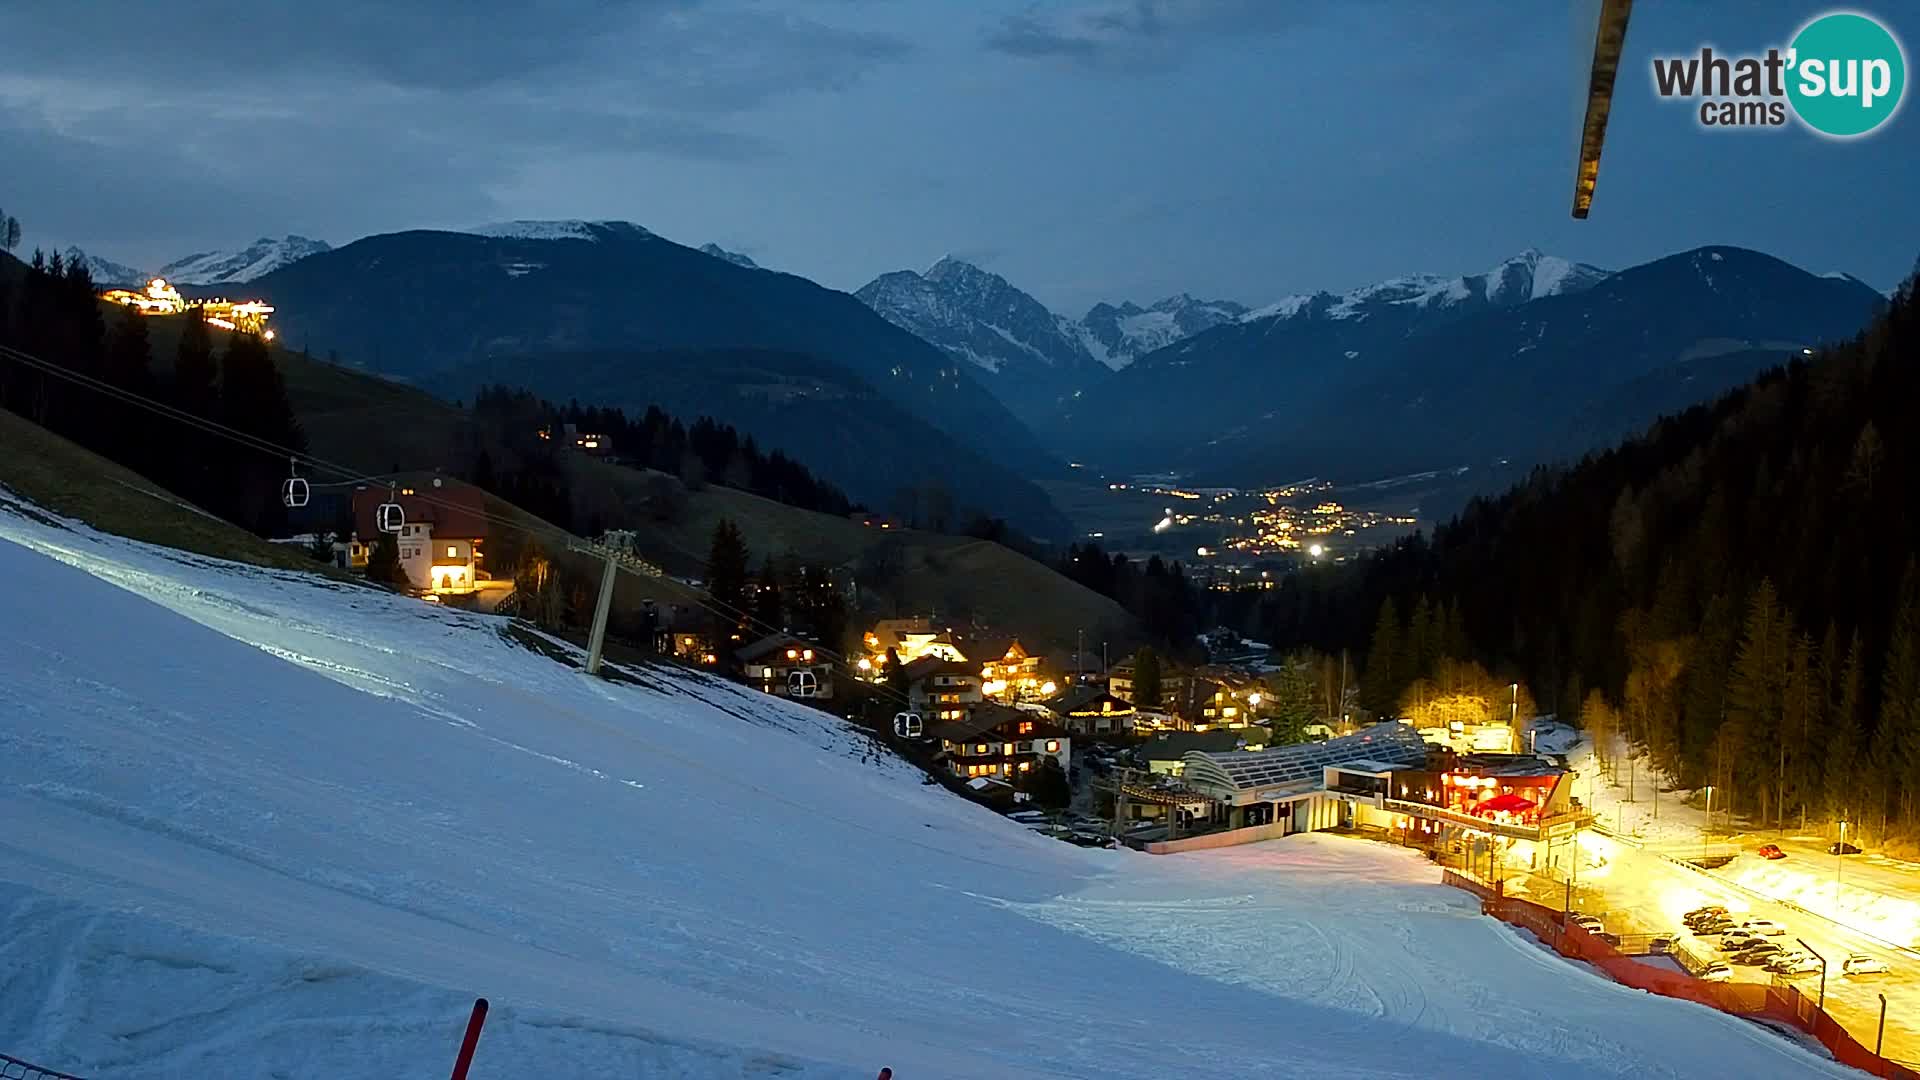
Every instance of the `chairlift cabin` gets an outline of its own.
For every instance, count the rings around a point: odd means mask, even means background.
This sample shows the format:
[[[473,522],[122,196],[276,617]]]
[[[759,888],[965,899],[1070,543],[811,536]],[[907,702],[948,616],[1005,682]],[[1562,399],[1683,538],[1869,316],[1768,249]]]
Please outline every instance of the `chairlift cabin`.
[[[818,681],[813,671],[804,669],[789,672],[787,682],[788,696],[794,698],[812,698],[818,695]]]
[[[405,515],[401,505],[394,501],[390,495],[389,500],[379,505],[376,512],[376,527],[381,533],[400,534],[405,524]]]
[[[919,714],[914,712],[899,712],[893,719],[893,727],[895,735],[902,738],[920,738],[924,732],[923,720]]]
[[[296,476],[286,480],[283,485],[282,501],[284,506],[290,508],[302,508],[308,506],[310,495],[310,489],[309,482],[304,478]]]

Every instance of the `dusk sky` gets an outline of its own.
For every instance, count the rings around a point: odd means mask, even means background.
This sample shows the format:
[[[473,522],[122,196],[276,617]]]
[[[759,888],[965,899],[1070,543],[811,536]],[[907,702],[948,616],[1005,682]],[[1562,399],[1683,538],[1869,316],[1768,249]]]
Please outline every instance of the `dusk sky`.
[[[506,2],[281,4],[216,0],[160,17],[151,5],[16,4],[0,30],[0,206],[22,219],[31,246],[72,244],[145,269],[189,253],[292,232],[342,244],[369,233],[520,218],[622,218],[692,246],[711,241],[842,290],[952,252],[982,263],[1068,315],[1099,299],[1149,301],[1177,291],[1260,304],[1294,292],[1345,288],[1410,271],[1478,272],[1529,246],[1614,268],[1708,242],[1758,247],[1817,272],[1845,269],[1886,290],[1910,272],[1920,251],[1920,121],[1910,104],[1876,135],[1842,144],[1795,127],[1731,133],[1702,130],[1689,105],[1656,101],[1647,69],[1651,55],[1779,45],[1827,5],[1803,3],[1642,4],[1635,9],[1593,215],[1582,223],[1568,216],[1591,3],[1441,5],[1303,0],[897,0],[570,0],[533,6]],[[1920,18],[1902,5],[1870,4],[1904,39],[1911,59]]]

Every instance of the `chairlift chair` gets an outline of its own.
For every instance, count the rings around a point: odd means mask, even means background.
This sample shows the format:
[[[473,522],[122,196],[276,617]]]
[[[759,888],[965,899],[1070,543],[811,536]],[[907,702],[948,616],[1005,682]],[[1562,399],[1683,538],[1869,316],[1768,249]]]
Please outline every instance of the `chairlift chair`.
[[[894,731],[897,737],[906,738],[918,738],[923,735],[924,729],[922,718],[917,712],[901,712],[896,714],[893,721]]]
[[[787,682],[788,696],[795,698],[811,698],[818,695],[818,681],[812,670],[803,670],[790,671]]]

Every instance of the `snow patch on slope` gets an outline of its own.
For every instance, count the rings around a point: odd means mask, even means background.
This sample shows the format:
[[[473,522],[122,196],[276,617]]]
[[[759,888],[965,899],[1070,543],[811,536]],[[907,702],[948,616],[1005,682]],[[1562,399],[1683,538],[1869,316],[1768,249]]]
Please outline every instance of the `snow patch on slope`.
[[[220,250],[197,253],[169,263],[158,270],[156,275],[176,284],[201,286],[249,282],[306,257],[331,250],[327,243],[295,235],[289,235],[279,239],[263,237],[240,251]]]
[[[647,230],[628,221],[610,220],[517,220],[484,224],[460,230],[471,234],[499,238],[529,240],[550,240],[573,239],[596,241],[602,239],[605,234],[622,232],[653,235]]]

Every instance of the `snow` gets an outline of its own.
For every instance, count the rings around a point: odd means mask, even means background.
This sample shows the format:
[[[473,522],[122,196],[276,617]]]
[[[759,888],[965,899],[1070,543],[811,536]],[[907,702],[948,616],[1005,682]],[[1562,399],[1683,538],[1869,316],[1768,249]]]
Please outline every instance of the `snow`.
[[[0,570],[11,587],[0,633],[0,872],[0,1026],[11,1053],[87,1075],[388,1077],[444,1071],[475,993],[494,1002],[474,1075],[870,1078],[883,1063],[904,1080],[932,1077],[1253,1076],[1476,1077],[1551,1070],[1558,1077],[1851,1075],[1739,1020],[1621,988],[1526,945],[1409,851],[1322,835],[1164,858],[1059,844],[946,793],[832,718],[696,674],[639,673],[641,685],[588,679],[500,635],[501,622],[323,579],[187,556],[12,512],[0,490]]]
[[[156,274],[175,284],[200,286],[249,282],[308,256],[332,250],[327,243],[295,235],[289,235],[277,240],[263,236],[241,251],[219,250],[197,253],[160,267]]]
[[[480,225],[461,230],[471,234],[499,238],[535,240],[579,239],[597,241],[608,231],[620,231],[647,234],[647,230],[629,222],[613,220],[590,221],[586,220],[515,220]]]

